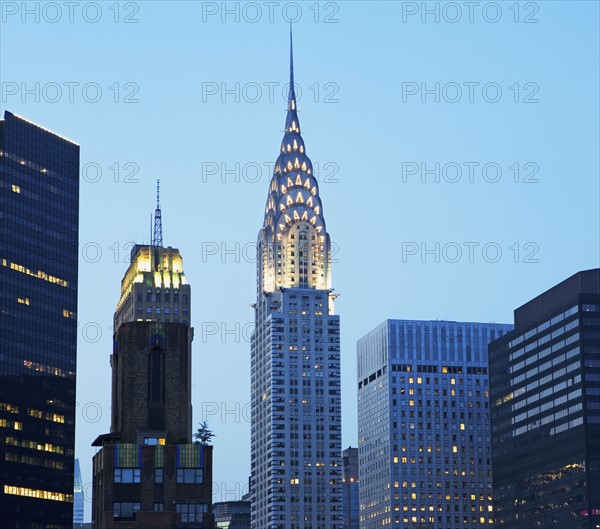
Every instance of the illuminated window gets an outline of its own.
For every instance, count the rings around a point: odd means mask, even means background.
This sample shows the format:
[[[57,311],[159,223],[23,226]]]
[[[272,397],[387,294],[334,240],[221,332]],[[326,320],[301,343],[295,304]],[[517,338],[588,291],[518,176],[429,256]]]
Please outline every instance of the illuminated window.
[[[17,430],[22,430],[23,426],[21,422],[8,420],[4,419],[0,419],[0,427],[7,428],[11,428]]]
[[[68,502],[73,502],[73,496],[74,495],[36,489],[32,489],[8,485],[4,485],[4,493],[6,494],[15,495],[48,500]]]
[[[15,413],[19,413],[19,407],[11,404],[7,403],[0,402],[0,411],[6,411],[15,414]]]
[[[12,187],[12,191],[16,193],[20,194],[21,190],[20,186],[13,184]]]
[[[163,447],[166,443],[166,439],[163,437],[145,437],[144,440],[144,445],[152,446],[159,445],[163,445]]]

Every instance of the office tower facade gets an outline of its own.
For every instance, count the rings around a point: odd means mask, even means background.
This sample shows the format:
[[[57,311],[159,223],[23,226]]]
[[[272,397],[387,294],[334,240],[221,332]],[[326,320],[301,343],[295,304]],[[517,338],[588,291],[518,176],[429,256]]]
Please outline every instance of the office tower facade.
[[[79,169],[79,145],[6,111],[0,123],[0,519],[3,527],[36,528],[71,528],[73,521],[73,468],[75,429],[75,387],[77,323]]]
[[[559,527],[563,529],[595,529],[600,527],[600,268],[577,273],[514,311],[515,331],[490,344],[490,382],[495,518],[495,527],[510,529],[528,529],[532,527]]]
[[[215,529],[251,529],[251,501],[228,501],[213,504],[213,513],[215,521]]]
[[[121,296],[115,312],[114,346],[111,357],[112,381],[111,432],[98,437],[93,445],[100,447],[93,460],[93,495],[92,516],[95,529],[121,528],[126,529],[212,528],[211,500],[212,496],[212,446],[191,442],[191,345],[194,330],[190,325],[191,292],[184,275],[182,257],[177,249],[164,246],[155,226],[155,235],[151,245],[137,245],[132,249],[130,265],[121,284]],[[158,204],[154,224],[160,224],[160,208]]]
[[[74,491],[73,514],[73,526],[77,527],[82,525],[84,521],[84,496],[82,478],[79,461],[76,457],[74,468]]]
[[[342,502],[343,508],[343,529],[359,529],[359,480],[358,457],[358,448],[349,447],[342,452],[342,462],[343,466],[342,479],[342,488],[343,498]]]
[[[317,182],[300,133],[293,79],[293,64],[290,58],[290,86],[284,136],[269,187],[263,226],[258,235],[257,252],[257,301],[255,305],[255,329],[251,341],[251,461],[252,527],[258,529],[336,529],[341,528],[341,430],[339,317],[334,314],[334,294],[331,288],[330,239],[326,229]]]
[[[511,330],[513,326],[501,324],[437,321],[387,320],[357,342],[360,509],[360,528],[365,529],[380,527],[454,529],[490,526],[493,522],[490,432],[489,428],[488,343]]]

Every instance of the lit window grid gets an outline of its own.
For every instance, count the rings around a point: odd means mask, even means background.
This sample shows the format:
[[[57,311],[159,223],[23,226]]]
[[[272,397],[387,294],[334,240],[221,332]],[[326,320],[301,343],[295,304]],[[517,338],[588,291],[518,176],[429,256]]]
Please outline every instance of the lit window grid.
[[[487,343],[491,334],[482,324],[450,323],[443,334],[440,327],[444,322],[397,322],[393,321],[388,334],[387,322],[362,339],[363,355],[359,354],[359,378],[362,382],[369,370],[384,373],[359,390],[359,456],[361,460],[361,522],[367,528],[382,523],[392,523],[399,528],[406,524],[435,522],[436,527],[474,526],[489,525],[492,519],[490,434],[488,425],[489,403],[486,374],[478,374],[486,365]],[[420,332],[423,344],[428,333],[430,337],[446,338],[446,344],[438,345],[438,352],[443,358],[437,362],[423,361],[428,356],[416,348],[417,340],[408,340],[411,333],[416,337],[416,327]],[[441,414],[436,422],[435,413],[443,414],[442,401],[453,398],[456,408],[449,404],[446,410],[463,410],[464,418],[448,416],[448,430],[444,430]],[[411,372],[387,371],[389,357],[407,362],[413,368]],[[408,351],[388,348],[392,334],[404,336]],[[433,392],[428,397],[424,390],[428,380],[431,387],[435,378],[439,379],[437,408]],[[445,365],[453,362],[463,365],[464,374],[443,373]],[[460,343],[465,344],[468,335],[472,357],[479,362],[465,362],[465,349],[458,351]],[[438,373],[416,372],[419,365],[437,365]],[[459,512],[445,512],[449,500],[459,506]],[[499,324],[495,329],[499,336],[513,327]],[[416,484],[410,492],[403,491],[405,484]],[[431,414],[431,430],[427,430],[427,413]],[[467,365],[472,365],[473,374],[467,374]],[[421,442],[417,436],[422,431],[426,432]],[[447,340],[448,336],[454,336],[455,341]],[[422,396],[417,395],[417,388],[421,389]],[[415,414],[411,423],[410,411]],[[407,333],[409,323],[413,330]],[[460,334],[465,340],[457,340]]]

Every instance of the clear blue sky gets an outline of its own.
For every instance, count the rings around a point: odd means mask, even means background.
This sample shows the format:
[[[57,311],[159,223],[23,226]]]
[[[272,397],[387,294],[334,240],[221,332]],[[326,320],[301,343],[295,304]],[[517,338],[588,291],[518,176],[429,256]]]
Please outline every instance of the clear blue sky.
[[[424,4],[434,13],[423,14],[421,2],[278,3],[153,2],[83,3],[70,9],[63,3],[27,3],[34,13],[23,16],[22,2],[3,2],[0,41],[1,106],[80,143],[82,157],[80,267],[77,447],[84,483],[91,483],[92,439],[109,430],[111,327],[130,242],[147,242],[157,177],[161,180],[165,243],[180,248],[192,288],[194,339],[193,396],[195,424],[206,417],[215,433],[215,502],[244,493],[249,470],[249,337],[256,291],[254,244],[262,221],[270,173],[282,135],[289,54],[287,16],[294,17],[295,77],[301,91],[298,104],[308,155],[319,168],[325,216],[334,247],[333,285],[340,294],[336,307],[342,322],[343,443],[356,446],[355,341],[387,318],[512,322],[513,309],[579,270],[599,266],[599,11],[597,2],[482,2],[470,13],[464,2]]]

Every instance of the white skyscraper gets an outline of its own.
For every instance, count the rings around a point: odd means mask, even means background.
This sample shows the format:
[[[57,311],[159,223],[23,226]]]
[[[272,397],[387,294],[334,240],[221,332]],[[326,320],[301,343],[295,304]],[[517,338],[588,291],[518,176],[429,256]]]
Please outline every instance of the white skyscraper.
[[[257,300],[255,307],[255,331],[252,337],[251,358],[251,388],[252,418],[251,451],[252,529],[337,529],[342,527],[341,481],[342,477],[341,454],[340,349],[339,318],[334,312],[334,294],[331,288],[330,239],[326,229],[317,182],[300,133],[293,79],[293,64],[290,39],[290,85],[285,132],[269,189],[263,226],[258,235]]]

